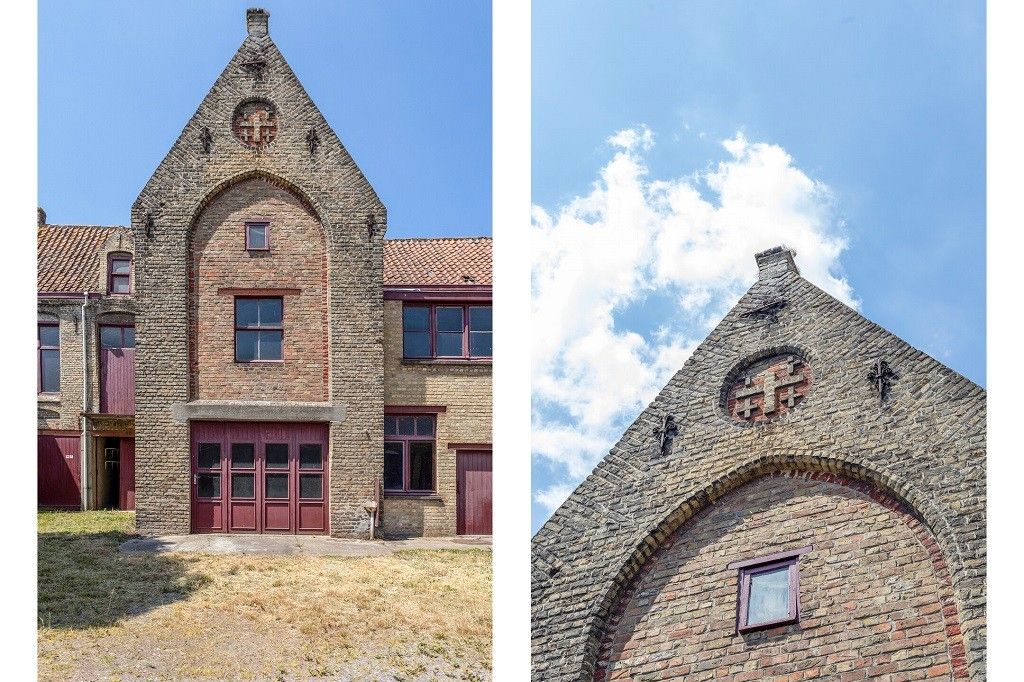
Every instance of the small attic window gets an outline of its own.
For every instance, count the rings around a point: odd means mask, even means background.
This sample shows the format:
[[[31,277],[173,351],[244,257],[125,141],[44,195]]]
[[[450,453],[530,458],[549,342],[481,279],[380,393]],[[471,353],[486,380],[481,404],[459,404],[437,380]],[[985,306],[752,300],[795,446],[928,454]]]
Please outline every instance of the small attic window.
[[[108,292],[111,294],[130,294],[132,291],[132,283],[131,279],[132,269],[132,258],[130,254],[124,253],[113,253],[109,255],[108,266]]]
[[[246,249],[250,251],[269,251],[269,221],[263,220],[245,221],[245,235]]]
[[[737,632],[742,633],[790,624],[799,622],[799,556],[811,550],[810,546],[759,558],[730,564],[727,568],[739,570],[738,587]]]

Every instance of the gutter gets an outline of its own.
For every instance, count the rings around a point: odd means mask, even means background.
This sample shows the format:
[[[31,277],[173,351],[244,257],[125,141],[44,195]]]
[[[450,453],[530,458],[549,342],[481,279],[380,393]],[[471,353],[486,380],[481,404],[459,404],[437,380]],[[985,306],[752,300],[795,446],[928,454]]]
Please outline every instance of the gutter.
[[[85,291],[81,295],[83,300],[81,310],[81,323],[80,330],[82,342],[82,373],[83,379],[80,448],[80,479],[82,483],[81,493],[82,497],[82,511],[88,510],[91,488],[91,480],[89,476],[89,460],[87,428],[88,396],[89,383],[88,360],[87,308],[89,303],[90,292]]]

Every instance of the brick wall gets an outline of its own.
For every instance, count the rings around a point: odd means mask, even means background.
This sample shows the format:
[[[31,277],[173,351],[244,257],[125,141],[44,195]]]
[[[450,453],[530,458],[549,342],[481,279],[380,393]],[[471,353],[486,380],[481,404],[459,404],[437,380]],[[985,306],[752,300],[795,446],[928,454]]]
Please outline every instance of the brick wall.
[[[964,651],[955,615],[948,622],[943,609],[954,601],[948,575],[928,531],[902,505],[864,485],[832,476],[776,477],[757,479],[725,495],[674,533],[649,560],[624,591],[604,633],[594,679],[705,680],[727,678],[735,681],[813,679],[860,680],[967,679]],[[810,545],[811,550],[799,559],[800,623],[740,635],[736,631],[738,569],[726,568],[730,562]]]
[[[389,497],[384,499],[381,519],[383,532],[389,535],[454,535],[456,531],[456,451],[447,447],[449,443],[491,443],[492,366],[488,363],[402,361],[402,301],[390,300],[384,302],[384,389],[386,405],[422,405],[445,406],[447,411],[437,415],[437,491],[439,499],[418,500]]]
[[[80,303],[61,303],[49,301],[40,301],[38,308],[40,321],[57,322],[60,330],[60,393],[55,395],[46,395],[40,394],[37,398],[38,412],[38,430],[68,430],[79,431],[81,427],[83,367],[82,340],[80,329],[81,308]],[[38,373],[38,356],[33,358]]]
[[[324,234],[319,222],[300,199],[291,193],[262,179],[250,179],[231,186],[206,206],[196,221],[191,248],[191,317],[196,340],[192,347],[193,364],[191,397],[210,400],[268,400],[321,402],[327,399],[326,287],[327,273]],[[284,323],[283,363],[235,363],[234,358],[234,295],[220,290],[231,289],[275,288],[294,289],[299,293],[283,295]],[[257,216],[270,219],[270,251],[248,251],[245,247],[244,220]]]

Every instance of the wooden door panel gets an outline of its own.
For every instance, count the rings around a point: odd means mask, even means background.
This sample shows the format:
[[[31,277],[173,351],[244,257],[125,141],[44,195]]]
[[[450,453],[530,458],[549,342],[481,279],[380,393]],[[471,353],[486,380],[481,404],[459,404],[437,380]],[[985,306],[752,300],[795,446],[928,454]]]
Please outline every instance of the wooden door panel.
[[[471,452],[459,451],[457,455],[457,530],[458,534],[479,535],[489,535],[492,531],[492,476],[490,452]]]
[[[80,437],[76,435],[38,435],[37,476],[37,502],[39,506],[51,507],[80,508],[81,504],[80,479]]]
[[[120,439],[119,508],[123,510],[135,510],[135,471],[134,438],[123,438]]]

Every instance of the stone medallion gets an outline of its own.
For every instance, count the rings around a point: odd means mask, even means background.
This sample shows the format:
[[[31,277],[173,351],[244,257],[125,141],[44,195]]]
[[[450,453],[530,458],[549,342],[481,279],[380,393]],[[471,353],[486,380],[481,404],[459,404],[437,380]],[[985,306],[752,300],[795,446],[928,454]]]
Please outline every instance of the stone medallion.
[[[232,131],[236,138],[248,146],[255,148],[261,148],[270,144],[276,137],[278,130],[278,118],[276,109],[270,102],[263,100],[249,100],[241,104],[236,108],[232,124]]]
[[[812,384],[812,373],[810,365],[801,356],[791,353],[770,356],[749,364],[733,374],[736,378],[727,388],[726,399],[726,409],[733,420],[746,423],[759,423],[769,421],[779,417],[800,404],[809,392]]]

